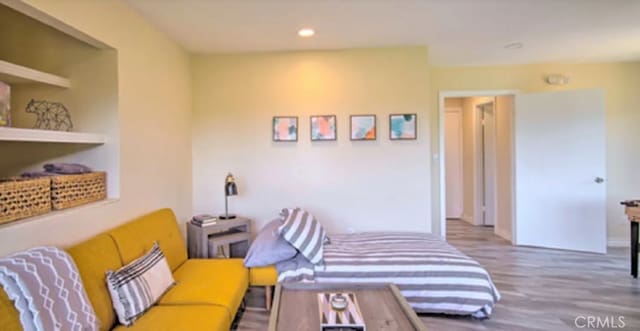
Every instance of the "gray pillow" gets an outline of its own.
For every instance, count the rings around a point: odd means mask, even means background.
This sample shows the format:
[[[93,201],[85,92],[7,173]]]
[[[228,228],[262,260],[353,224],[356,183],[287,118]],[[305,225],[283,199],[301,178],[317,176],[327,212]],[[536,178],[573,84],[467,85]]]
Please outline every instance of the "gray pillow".
[[[254,267],[267,266],[293,258],[297,253],[296,249],[279,235],[277,229],[282,223],[281,219],[275,219],[267,224],[262,228],[253,242],[244,260],[244,265],[247,267]]]

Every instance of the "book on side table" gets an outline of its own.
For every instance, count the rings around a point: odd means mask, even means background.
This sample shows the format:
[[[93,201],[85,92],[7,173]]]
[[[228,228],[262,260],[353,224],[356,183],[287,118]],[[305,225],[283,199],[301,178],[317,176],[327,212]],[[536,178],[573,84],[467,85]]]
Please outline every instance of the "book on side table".
[[[204,226],[217,223],[218,219],[217,217],[207,214],[201,214],[199,215],[193,216],[192,220],[191,218],[191,223],[200,226]]]

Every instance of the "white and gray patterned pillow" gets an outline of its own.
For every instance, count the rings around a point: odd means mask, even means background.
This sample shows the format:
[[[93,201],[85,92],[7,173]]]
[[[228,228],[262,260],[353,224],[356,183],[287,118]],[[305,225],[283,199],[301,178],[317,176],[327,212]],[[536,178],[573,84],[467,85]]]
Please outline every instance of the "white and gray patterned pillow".
[[[309,213],[299,208],[294,209],[283,209],[281,215],[283,218],[283,223],[278,229],[278,233],[301,253],[305,257],[313,264],[321,264],[323,260],[323,245],[326,239],[326,232],[320,223]]]
[[[0,284],[18,311],[22,327],[25,331],[40,330],[99,330],[99,322],[86,292],[76,265],[71,256],[64,251],[55,247],[37,247],[25,251],[13,254],[0,260]]]
[[[116,271],[107,271],[107,283],[113,304],[120,323],[128,327],[147,310],[158,301],[163,294],[176,283],[175,282],[165,256],[160,249],[158,244],[154,243],[153,247],[148,253]]]

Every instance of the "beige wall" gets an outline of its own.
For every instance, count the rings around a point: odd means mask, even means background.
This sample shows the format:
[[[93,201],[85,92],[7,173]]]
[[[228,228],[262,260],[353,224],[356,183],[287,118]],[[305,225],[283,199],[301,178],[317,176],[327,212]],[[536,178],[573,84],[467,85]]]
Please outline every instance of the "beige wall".
[[[221,213],[224,207],[223,182],[225,174],[231,170],[238,180],[240,195],[231,198],[231,211],[255,219],[258,227],[276,216],[280,208],[298,206],[308,209],[332,232],[375,230],[431,231],[430,198],[429,70],[426,48],[403,48],[208,56],[195,56],[193,60],[194,112],[193,124],[194,212]],[[388,116],[392,113],[418,113],[418,139],[414,141],[389,141]],[[338,139],[334,142],[310,142],[309,114],[337,114]],[[349,118],[350,114],[377,114],[378,140],[371,142],[349,141]],[[271,141],[271,122],[274,115],[299,115],[299,141],[295,143],[277,143]]]
[[[121,178],[120,200],[113,204],[76,209],[55,217],[45,217],[4,226],[0,228],[0,255],[36,245],[47,244],[66,246],[117,225],[133,217],[157,208],[172,207],[184,222],[191,214],[191,81],[188,55],[180,48],[145,21],[121,1],[27,0],[29,4],[115,48],[118,53],[118,111]]]
[[[604,88],[606,101],[607,155],[607,201],[608,235],[609,240],[627,242],[628,224],[618,203],[622,200],[637,197],[640,180],[635,165],[640,164],[640,153],[636,153],[636,144],[640,139],[640,131],[636,129],[640,120],[640,95],[636,92],[640,84],[640,62],[622,63],[570,64],[542,64],[511,66],[432,68],[431,73],[432,99],[432,109],[437,109],[437,96],[439,91],[461,90],[514,89],[526,92],[551,91],[569,89]],[[544,75],[552,73],[561,73],[571,76],[571,84],[564,86],[551,86],[544,83]],[[434,152],[438,145],[437,112],[432,112],[432,145]],[[434,222],[438,223],[439,212],[437,203],[433,203]],[[434,201],[438,201],[438,186],[434,184],[432,192]],[[436,184],[438,171],[437,164],[433,164],[434,178]]]

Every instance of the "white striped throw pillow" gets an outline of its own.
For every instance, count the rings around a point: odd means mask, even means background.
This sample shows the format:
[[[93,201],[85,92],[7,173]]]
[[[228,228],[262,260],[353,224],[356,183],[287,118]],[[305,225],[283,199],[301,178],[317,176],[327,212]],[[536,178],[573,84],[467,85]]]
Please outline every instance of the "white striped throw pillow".
[[[128,327],[147,310],[158,301],[159,298],[170,288],[175,284],[175,282],[166,259],[157,242],[148,253],[116,271],[107,271],[107,283],[113,304],[120,323]]]
[[[323,244],[326,238],[326,232],[318,221],[309,213],[299,208],[294,209],[283,209],[281,215],[283,218],[283,223],[278,229],[279,234],[313,264],[320,264],[323,260]]]

